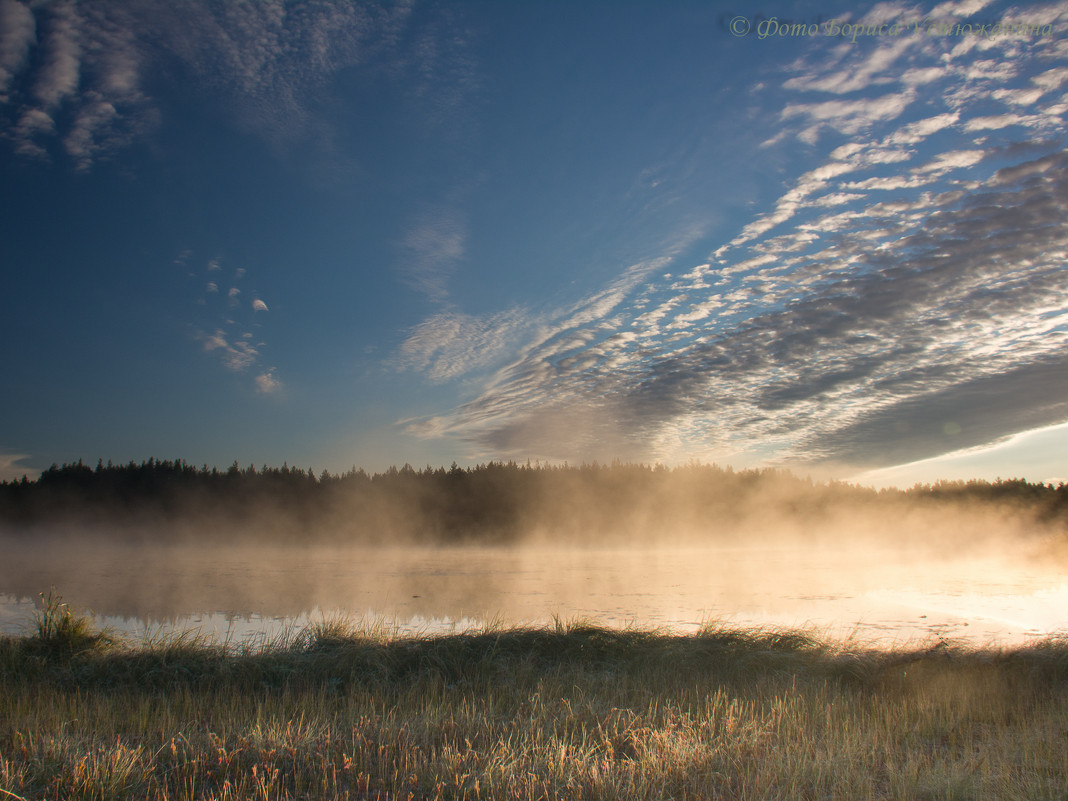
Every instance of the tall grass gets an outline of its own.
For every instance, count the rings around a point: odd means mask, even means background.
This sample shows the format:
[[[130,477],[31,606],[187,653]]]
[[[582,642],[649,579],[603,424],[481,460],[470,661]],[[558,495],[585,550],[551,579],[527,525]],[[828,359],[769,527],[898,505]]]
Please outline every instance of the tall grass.
[[[47,652],[53,656],[72,657],[86,652],[107,650],[116,642],[107,630],[98,630],[87,615],[74,612],[66,602],[51,588],[47,597],[41,594],[41,601],[34,618],[34,626],[36,634],[32,641],[38,650]]]
[[[844,645],[803,632],[709,627],[693,635],[562,622],[548,629],[495,627],[449,636],[399,636],[389,628],[334,619],[275,641],[237,649],[196,636],[159,637],[134,644],[111,639],[107,648],[68,608],[56,609],[34,636],[0,639],[0,797],[104,799],[550,799],[554,798],[633,799],[985,799],[1064,798],[1068,792],[1068,641],[1053,638],[1017,649],[970,649],[960,645],[883,651]],[[60,631],[81,630],[73,648],[41,648]]]

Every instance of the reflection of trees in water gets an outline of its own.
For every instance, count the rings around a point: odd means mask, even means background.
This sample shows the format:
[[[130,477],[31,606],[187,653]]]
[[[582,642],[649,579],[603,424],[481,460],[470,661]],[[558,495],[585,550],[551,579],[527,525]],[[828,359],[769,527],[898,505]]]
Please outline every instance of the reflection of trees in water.
[[[10,556],[0,568],[0,591],[19,598],[35,599],[53,585],[69,600],[98,614],[166,622],[196,612],[220,612],[273,617],[294,617],[317,610],[346,609],[358,614],[372,608],[388,613],[391,606],[409,615],[435,616],[487,610],[487,598],[506,596],[509,573],[481,572],[474,576],[454,554],[448,566],[438,564],[436,572],[420,569],[419,562],[441,557],[432,553],[383,551],[236,547],[206,549],[194,545],[167,547],[96,543],[87,552],[64,541],[60,548],[40,542],[8,542],[4,549]]]
[[[162,547],[98,543],[85,553],[63,541],[60,548],[40,542],[12,543],[5,549],[12,556],[0,569],[0,592],[31,600],[54,585],[64,597],[99,614],[167,621],[196,612],[228,612],[290,618],[316,610],[345,609],[357,614],[371,609],[384,614],[433,617],[491,616],[516,605],[516,595],[530,598],[550,592],[563,603],[570,593],[561,583],[574,583],[581,595],[618,591],[604,582],[619,572],[619,566],[585,580],[566,575],[559,556],[546,560],[512,550],[426,549],[315,549],[230,547],[206,550],[195,546]]]

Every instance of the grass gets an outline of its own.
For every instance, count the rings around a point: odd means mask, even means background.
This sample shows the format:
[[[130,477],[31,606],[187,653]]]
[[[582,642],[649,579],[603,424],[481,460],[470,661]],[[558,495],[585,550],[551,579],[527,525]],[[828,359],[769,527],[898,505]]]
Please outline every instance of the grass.
[[[55,656],[68,658],[91,651],[103,651],[115,643],[114,638],[105,630],[97,630],[89,617],[74,612],[52,588],[46,598],[42,595],[42,607],[37,613],[35,623],[36,634],[31,643],[37,651]]]
[[[1068,797],[1068,640],[1050,639],[1017,649],[971,649],[958,645],[879,651],[822,639],[803,632],[709,627],[694,635],[561,622],[544,629],[495,627],[447,636],[397,636],[385,626],[362,627],[338,618],[257,646],[232,647],[194,635],[159,637],[132,645],[96,631],[55,597],[42,610],[35,635],[0,639],[0,799],[557,799],[1063,799]]]

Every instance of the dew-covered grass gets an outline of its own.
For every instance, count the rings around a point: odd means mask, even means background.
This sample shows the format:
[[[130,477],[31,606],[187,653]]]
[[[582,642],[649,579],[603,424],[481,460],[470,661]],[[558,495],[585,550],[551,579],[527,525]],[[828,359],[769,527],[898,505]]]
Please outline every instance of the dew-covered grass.
[[[36,632],[0,639],[0,797],[20,799],[463,799],[1007,799],[1064,798],[1068,792],[1068,640],[1051,638],[1013,649],[948,643],[879,649],[799,631],[709,626],[689,635],[632,627],[618,630],[579,620],[536,629],[494,625],[460,634],[417,636],[337,618],[270,640],[238,646],[187,633],[129,641],[98,631],[54,596],[41,611]]]

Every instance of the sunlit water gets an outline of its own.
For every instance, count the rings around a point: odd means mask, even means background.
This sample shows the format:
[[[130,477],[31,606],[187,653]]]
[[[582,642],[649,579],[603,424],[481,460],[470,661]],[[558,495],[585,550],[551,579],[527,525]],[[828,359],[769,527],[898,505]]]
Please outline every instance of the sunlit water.
[[[439,549],[208,549],[101,547],[76,555],[67,547],[18,547],[6,544],[0,572],[0,630],[14,634],[28,630],[41,593],[53,588],[75,607],[92,610],[102,623],[130,636],[189,629],[237,644],[250,638],[270,638],[337,614],[386,624],[402,632],[446,632],[477,628],[487,623],[538,624],[579,618],[614,626],[634,625],[692,632],[708,622],[811,629],[836,638],[851,637],[867,644],[922,642],[939,638],[1011,645],[1037,637],[1068,632],[1068,579],[1057,565],[992,558],[911,558],[891,551],[815,552],[801,548],[624,549],[447,548]]]

